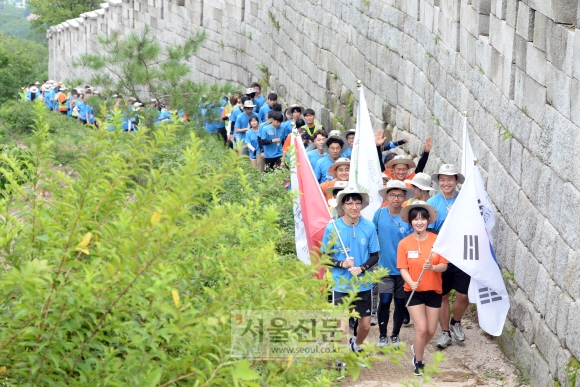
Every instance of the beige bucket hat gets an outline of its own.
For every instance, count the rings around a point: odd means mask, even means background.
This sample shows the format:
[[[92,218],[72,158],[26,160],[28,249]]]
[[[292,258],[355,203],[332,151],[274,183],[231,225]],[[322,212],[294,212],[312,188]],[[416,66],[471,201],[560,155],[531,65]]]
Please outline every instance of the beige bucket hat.
[[[389,191],[393,189],[399,189],[404,191],[405,193],[405,200],[406,200],[410,199],[413,195],[415,191],[414,189],[410,189],[402,182],[394,179],[390,179],[387,184],[387,188],[386,188],[379,190],[379,193],[383,199],[385,199],[388,192]]]
[[[414,162],[410,159],[405,156],[401,155],[397,155],[384,166],[387,168],[392,168],[394,165],[399,164],[405,164],[410,168],[415,168],[416,166]]]
[[[328,172],[332,177],[336,178],[336,169],[341,165],[349,165],[350,167],[351,160],[347,158],[340,158],[336,160],[334,164],[333,164],[329,167]]]
[[[423,201],[418,200],[409,205],[402,208],[401,213],[402,220],[410,224],[409,217],[409,213],[411,209],[420,207],[426,209],[429,214],[429,224],[435,223],[438,217],[438,213],[436,209],[432,206]]]
[[[346,188],[339,192],[336,198],[337,203],[336,208],[339,213],[344,213],[344,210],[342,206],[342,198],[349,194],[357,194],[361,195],[362,199],[362,206],[361,210],[365,208],[369,205],[369,197],[368,193],[361,192],[358,188],[350,186]]]
[[[439,175],[451,175],[449,176],[456,175],[457,177],[457,181],[459,184],[463,184],[465,180],[465,178],[459,171],[456,165],[450,164],[444,164],[440,166],[439,171],[437,174],[432,174],[431,179],[436,183],[438,183]]]
[[[416,173],[412,180],[405,180],[404,183],[410,184],[422,190],[427,191],[434,191],[434,190],[431,186],[431,181],[432,181],[430,176],[424,173]]]
[[[339,181],[335,182],[334,186],[329,187],[325,189],[326,196],[327,195],[333,195],[335,190],[340,190],[344,189],[348,186],[348,182],[346,181]]]

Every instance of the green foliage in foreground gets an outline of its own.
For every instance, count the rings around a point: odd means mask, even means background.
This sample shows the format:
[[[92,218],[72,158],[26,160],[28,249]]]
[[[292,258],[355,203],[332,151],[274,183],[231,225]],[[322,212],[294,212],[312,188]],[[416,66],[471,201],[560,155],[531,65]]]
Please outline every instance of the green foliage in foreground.
[[[200,140],[190,134],[181,161],[168,168],[152,161],[175,143],[178,125],[165,125],[154,132],[143,130],[130,136],[123,132],[89,129],[86,140],[86,151],[78,158],[74,177],[54,169],[46,109],[35,103],[36,123],[25,173],[14,163],[5,198],[0,201],[1,220],[0,245],[5,270],[0,275],[0,368],[6,367],[6,383],[47,386],[76,385],[90,386],[225,385],[254,385],[252,381],[274,386],[330,385],[326,362],[264,362],[251,365],[260,373],[247,372],[246,363],[229,357],[229,309],[298,309],[328,307],[320,290],[321,283],[313,278],[313,270],[294,259],[281,259],[275,250],[280,237],[277,202],[264,196],[274,181],[250,181],[240,165],[246,162],[230,152],[220,165],[206,162]],[[226,181],[236,177],[239,189],[237,203],[218,200]]]

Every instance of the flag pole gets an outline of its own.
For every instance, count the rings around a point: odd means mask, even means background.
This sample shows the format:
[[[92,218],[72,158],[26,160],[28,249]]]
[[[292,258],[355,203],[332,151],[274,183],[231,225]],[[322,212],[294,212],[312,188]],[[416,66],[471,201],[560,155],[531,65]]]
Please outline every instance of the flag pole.
[[[420,282],[425,271],[425,270],[424,266],[417,281],[417,286],[418,286]],[[408,307],[411,300],[416,290],[412,290],[411,294],[405,306],[406,307]],[[432,249],[431,252],[425,263],[430,262],[430,259],[433,253]]]

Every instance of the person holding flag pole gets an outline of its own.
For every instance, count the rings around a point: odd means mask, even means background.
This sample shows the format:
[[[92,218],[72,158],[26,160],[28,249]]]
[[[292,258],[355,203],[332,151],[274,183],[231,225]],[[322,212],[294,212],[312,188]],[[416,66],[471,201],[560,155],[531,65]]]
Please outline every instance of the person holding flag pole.
[[[438,217],[437,209],[423,201],[417,201],[401,209],[401,218],[412,226],[413,232],[399,242],[397,253],[397,266],[405,283],[404,288],[407,306],[415,327],[415,333],[412,348],[413,357],[414,375],[419,376],[423,375],[424,365],[423,359],[425,347],[432,339],[436,331],[442,297],[442,278],[441,273],[446,270],[448,261],[440,255],[432,252],[437,236],[427,230],[428,225],[434,223]]]

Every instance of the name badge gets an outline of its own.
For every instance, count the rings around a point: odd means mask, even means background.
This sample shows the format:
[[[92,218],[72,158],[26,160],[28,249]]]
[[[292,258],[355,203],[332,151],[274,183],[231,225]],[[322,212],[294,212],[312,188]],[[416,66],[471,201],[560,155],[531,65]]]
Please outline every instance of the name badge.
[[[418,251],[409,251],[408,254],[408,258],[411,259],[415,259],[419,258],[419,254]]]
[[[274,135],[274,132],[268,132],[269,135]]]

